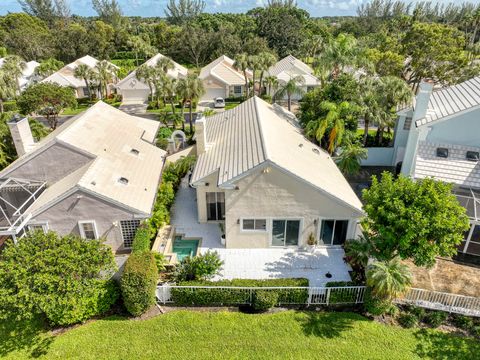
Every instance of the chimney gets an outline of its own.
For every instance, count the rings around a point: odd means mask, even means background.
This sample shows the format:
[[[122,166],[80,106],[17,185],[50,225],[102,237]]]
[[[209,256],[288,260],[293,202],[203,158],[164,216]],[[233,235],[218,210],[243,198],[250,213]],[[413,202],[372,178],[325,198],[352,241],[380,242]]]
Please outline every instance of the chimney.
[[[27,117],[21,118],[17,113],[7,124],[9,127],[16,150],[19,157],[23,155],[29,151],[34,144],[34,141]]]
[[[433,82],[421,82],[419,88],[416,98],[415,107],[412,120],[415,122],[416,121],[424,118],[426,115],[431,94],[433,90]]]
[[[201,114],[199,113],[195,123],[195,130],[197,156],[203,153],[207,150],[207,148],[206,131],[205,126],[205,117]]]

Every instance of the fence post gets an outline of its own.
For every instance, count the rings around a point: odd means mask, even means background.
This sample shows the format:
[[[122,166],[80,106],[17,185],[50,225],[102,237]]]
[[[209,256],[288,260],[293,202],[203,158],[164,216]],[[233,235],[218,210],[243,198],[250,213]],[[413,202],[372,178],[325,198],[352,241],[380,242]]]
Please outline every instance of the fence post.
[[[315,288],[310,287],[309,286],[308,291],[307,306],[310,306],[312,302],[313,290]]]
[[[325,298],[326,305],[329,305],[330,289],[331,290],[330,288],[327,288],[326,293],[326,300]]]

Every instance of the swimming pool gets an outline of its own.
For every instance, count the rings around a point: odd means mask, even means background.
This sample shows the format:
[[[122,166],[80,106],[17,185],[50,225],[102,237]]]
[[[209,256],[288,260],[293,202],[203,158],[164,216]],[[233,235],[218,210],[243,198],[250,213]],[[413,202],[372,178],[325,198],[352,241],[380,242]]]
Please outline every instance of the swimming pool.
[[[189,240],[184,239],[180,236],[176,236],[173,243],[172,252],[177,254],[177,259],[180,263],[186,256],[194,256],[197,254],[197,250],[199,245],[199,239],[187,239]]]

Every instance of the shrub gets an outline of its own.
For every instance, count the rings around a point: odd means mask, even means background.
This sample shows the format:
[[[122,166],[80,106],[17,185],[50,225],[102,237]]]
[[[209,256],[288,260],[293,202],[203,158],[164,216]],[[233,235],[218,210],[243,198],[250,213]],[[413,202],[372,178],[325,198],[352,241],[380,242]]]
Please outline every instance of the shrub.
[[[459,328],[467,331],[471,331],[473,329],[474,325],[473,319],[470,317],[462,315],[454,315],[452,319],[453,324]]]
[[[173,133],[173,131],[171,128],[167,127],[161,127],[157,134],[158,139],[159,138],[166,139],[170,138]]]
[[[383,299],[372,296],[371,291],[367,290],[364,297],[364,310],[369,314],[373,316],[380,316],[386,314],[394,314],[397,310],[396,306],[388,299]]]
[[[158,253],[159,252],[154,252],[153,254],[154,256],[157,268],[157,269],[159,273],[166,270],[167,261],[164,254]]]
[[[353,291],[343,290],[337,291],[331,291],[329,298],[329,304],[355,303],[357,297],[357,293]],[[337,282],[328,282],[324,287],[338,287],[355,286],[354,282],[348,281],[339,281]]]
[[[278,304],[279,294],[273,290],[258,290],[254,292],[252,303],[253,310],[260,311],[265,311],[273,307]]]
[[[425,309],[416,306],[412,306],[409,310],[408,312],[413,315],[419,320],[417,321],[423,321],[426,315],[426,313]]]
[[[131,254],[126,262],[124,271],[121,280],[121,288],[124,304],[128,312],[134,316],[138,316],[142,314],[155,304],[155,294],[157,282],[158,272],[153,254],[149,252],[140,252]]]
[[[12,100],[14,101],[7,101],[3,103],[4,111],[5,112],[14,112],[18,111],[18,107],[16,101]]]
[[[220,258],[217,252],[213,252],[207,251],[206,253],[193,257],[185,257],[175,271],[175,277],[177,281],[207,280],[213,277],[219,273],[223,265],[223,261]]]
[[[436,328],[443,324],[447,319],[448,317],[448,313],[440,311],[433,311],[435,312],[430,312],[425,315],[424,321],[429,325],[434,328]]]
[[[72,235],[60,237],[54,232],[45,233],[39,232],[29,233],[16,245],[9,241],[1,254],[0,267],[0,318],[30,319],[38,315],[44,315],[50,324],[64,326],[84,321],[94,316],[104,313],[114,304],[118,297],[118,290],[115,283],[110,280],[116,268],[111,249],[98,240],[85,240]]]
[[[201,306],[230,305],[239,305],[250,304],[250,293],[242,289],[231,289],[227,291],[220,289],[208,289],[172,288],[172,298],[175,304],[188,306],[193,305]],[[308,279],[270,279],[262,280],[240,279],[233,280],[224,280],[215,282],[207,281],[191,281],[178,283],[179,285],[186,286],[250,287],[308,287]],[[308,289],[271,289],[267,291],[276,293],[276,305],[287,304],[306,304],[308,297]]]
[[[151,235],[149,227],[144,224],[142,224],[137,230],[133,241],[132,248],[132,252],[135,253],[142,252],[146,252],[150,251],[151,247]]]
[[[399,316],[398,321],[401,326],[405,328],[412,328],[417,326],[418,324],[418,318],[414,314],[408,313],[404,313]]]
[[[471,331],[474,336],[480,337],[480,326],[474,326]]]

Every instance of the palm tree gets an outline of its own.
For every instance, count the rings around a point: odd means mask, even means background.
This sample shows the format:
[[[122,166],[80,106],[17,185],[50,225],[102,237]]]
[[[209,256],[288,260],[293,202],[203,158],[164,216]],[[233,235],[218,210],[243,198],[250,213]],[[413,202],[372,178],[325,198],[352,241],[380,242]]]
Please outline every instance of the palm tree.
[[[328,40],[323,51],[317,60],[317,64],[321,67],[327,68],[330,72],[332,78],[336,79],[340,73],[347,66],[354,65],[356,62],[356,58],[358,50],[357,45],[357,41],[353,35],[341,33],[336,38],[332,38]]]
[[[165,77],[163,85],[163,92],[168,99],[170,103],[172,110],[173,115],[175,115],[176,111],[175,106],[176,94],[176,90],[177,84],[176,80],[168,77]]]
[[[95,75],[91,68],[88,65],[84,64],[80,64],[75,68],[74,73],[74,77],[80,79],[84,80],[86,87],[88,90],[91,100],[93,93],[92,95],[91,86],[91,81],[93,81],[95,77]]]
[[[296,77],[291,77],[289,81],[285,83],[280,86],[278,91],[274,94],[274,99],[287,97],[288,110],[291,111],[291,104],[292,96],[297,95],[303,96],[305,92],[302,87],[304,83],[304,78],[301,76],[294,76]]]
[[[352,175],[357,174],[361,167],[361,159],[367,159],[367,155],[368,153],[367,149],[356,143],[349,142],[347,145],[342,148],[342,152],[336,160],[337,165],[342,172],[347,175]]]
[[[100,93],[102,97],[108,97],[108,83],[113,80],[116,76],[116,68],[110,63],[106,60],[102,60],[96,64],[95,69],[100,88]]]
[[[6,74],[13,79],[14,79],[17,85],[17,90],[18,94],[21,92],[20,79],[23,75],[23,73],[27,66],[25,61],[20,57],[16,55],[8,55],[5,59],[2,67]]]
[[[57,71],[65,65],[62,61],[57,60],[53,58],[49,58],[49,59],[42,61],[39,66],[36,67],[35,71],[35,75],[43,79],[51,75]]]
[[[346,241],[344,245],[345,254],[349,259],[349,263],[357,266],[363,268],[363,269],[367,267],[369,259],[372,257],[372,245],[370,242],[368,237],[361,236],[359,239],[354,239]]]
[[[270,95],[276,92],[278,87],[278,79],[274,76],[268,76],[265,78],[265,82],[267,86],[267,93]]]
[[[254,96],[256,92],[255,85],[256,87],[256,75],[257,71],[261,65],[261,59],[259,55],[250,55],[252,56],[248,56],[248,66],[251,70],[252,71],[252,75],[253,91],[252,89],[253,94],[252,95]]]
[[[150,90],[150,95],[153,101],[154,93],[154,84],[155,70],[151,67],[145,64],[142,64],[136,71],[136,77],[140,80],[147,84]]]
[[[0,67],[0,114],[4,114],[4,104],[3,106],[4,101],[10,98],[15,97],[16,93],[15,83]]]
[[[249,96],[249,81],[248,76],[249,62],[249,58],[247,54],[243,53],[236,57],[235,61],[233,66],[238,70],[242,72],[244,76],[245,82],[245,97],[248,98]]]
[[[277,62],[277,57],[273,54],[269,52],[263,52],[259,54],[259,63],[258,68],[260,72],[259,92],[258,96],[262,96],[263,88],[263,81],[266,71]]]
[[[156,64],[156,67],[162,71],[166,74],[167,74],[169,70],[173,70],[175,67],[174,63],[173,62],[170,58],[164,56],[159,58]]]
[[[401,295],[409,288],[412,283],[412,275],[408,266],[402,263],[398,257],[397,257],[385,262],[377,261],[371,264],[368,268],[366,273],[367,281],[367,285],[372,288],[372,294],[378,298],[393,299]]]
[[[380,93],[378,78],[370,77],[366,77],[361,80],[359,85],[360,89],[358,98],[361,109],[361,113],[363,114],[364,124],[363,146],[366,146],[368,137],[368,133],[369,129],[371,123],[378,123],[380,119],[380,106],[379,104],[380,98],[384,95]]]
[[[324,136],[329,129],[329,134],[327,144],[327,149],[331,155],[337,146],[339,146],[342,142],[343,135],[345,131],[345,122],[351,119],[352,116],[356,110],[355,106],[347,102],[342,102],[339,104],[327,101],[323,101],[320,106],[325,113],[325,115],[319,117],[318,121],[312,121],[307,124],[307,135],[315,138],[321,145]]]
[[[189,74],[187,77],[183,78],[178,81],[177,90],[177,94],[183,98],[182,105],[182,109],[187,101],[189,102],[189,122],[191,131],[193,131],[193,123],[192,119],[193,107],[193,102],[200,98],[205,92],[204,86],[202,81],[194,74]]]

